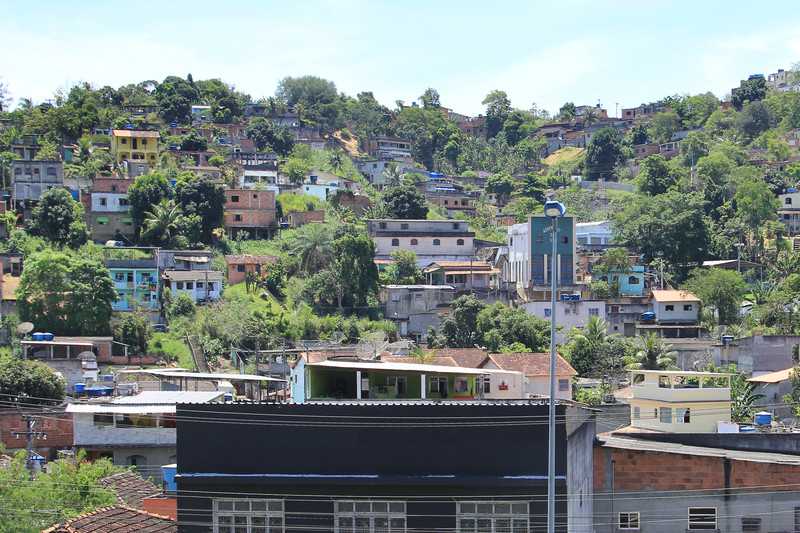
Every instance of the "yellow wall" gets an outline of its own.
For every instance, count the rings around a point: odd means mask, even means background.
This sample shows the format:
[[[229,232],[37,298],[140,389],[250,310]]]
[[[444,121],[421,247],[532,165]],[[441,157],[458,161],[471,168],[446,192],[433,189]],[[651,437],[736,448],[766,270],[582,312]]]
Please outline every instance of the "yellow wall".
[[[112,140],[111,151],[117,162],[121,162],[125,160],[154,164],[158,162],[159,144],[159,138],[153,138],[137,137],[136,132],[132,132],[133,137],[123,137],[112,135]]]
[[[632,427],[661,431],[681,433],[690,433],[697,432],[701,433],[716,432],[718,421],[731,422],[731,401],[707,402],[665,402],[652,400],[634,399],[629,400],[631,408],[631,423]],[[672,408],[672,423],[662,423],[658,414],[662,408]],[[677,413],[679,409],[690,409],[690,423],[685,423],[677,419]],[[639,407],[639,417],[636,418],[636,407]]]

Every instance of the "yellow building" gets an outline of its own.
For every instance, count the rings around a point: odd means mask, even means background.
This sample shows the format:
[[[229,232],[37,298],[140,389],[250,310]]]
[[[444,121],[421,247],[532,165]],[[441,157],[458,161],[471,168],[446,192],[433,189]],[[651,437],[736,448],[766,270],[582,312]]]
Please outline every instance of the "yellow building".
[[[151,165],[155,165],[158,161],[160,133],[153,131],[146,131],[128,130],[112,130],[112,139],[111,152],[118,164],[124,161],[137,162],[144,162]]]
[[[633,428],[664,432],[687,433],[702,433],[717,432],[718,422],[731,422],[730,374],[703,372],[679,371],[648,371],[642,370],[632,372],[631,379],[632,396],[629,401],[631,408],[631,424]]]

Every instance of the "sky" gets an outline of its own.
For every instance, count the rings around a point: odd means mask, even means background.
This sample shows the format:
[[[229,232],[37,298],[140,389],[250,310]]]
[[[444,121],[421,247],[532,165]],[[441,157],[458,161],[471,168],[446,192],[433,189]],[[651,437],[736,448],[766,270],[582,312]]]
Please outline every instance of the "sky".
[[[711,91],[721,98],[751,73],[769,74],[800,61],[800,14],[795,1],[776,0],[761,4],[747,1],[573,0],[484,1],[350,0],[219,1],[139,0],[133,2],[0,0],[0,78],[14,99],[27,97],[39,102],[79,82],[115,86],[191,73],[195,79],[219,78],[256,98],[272,95],[281,78],[311,74],[333,80],[339,90],[351,95],[371,90],[379,101],[392,108],[398,99],[410,104],[430,86],[438,90],[443,105],[463,114],[477,115],[485,110],[480,101],[493,89],[506,90],[515,108],[555,111],[567,100],[579,105],[600,104],[613,116],[618,110],[672,95]]]

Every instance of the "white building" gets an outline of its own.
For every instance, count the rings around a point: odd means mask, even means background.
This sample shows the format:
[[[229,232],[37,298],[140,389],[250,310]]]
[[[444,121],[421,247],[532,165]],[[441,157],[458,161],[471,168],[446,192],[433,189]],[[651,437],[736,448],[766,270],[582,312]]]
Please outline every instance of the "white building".
[[[91,192],[91,212],[124,213],[129,211],[130,207],[127,194],[115,192]]]
[[[653,311],[655,314],[655,319],[659,324],[668,323],[696,323],[698,319],[700,307],[700,299],[690,292],[679,290],[652,290],[653,302]]]
[[[800,193],[795,189],[789,189],[786,193],[779,195],[778,219],[786,226],[789,235],[795,235],[800,234]]]
[[[557,334],[558,343],[564,342],[569,331],[575,328],[584,328],[593,315],[605,321],[607,310],[605,300],[581,300],[577,301],[556,301],[557,324],[563,328]],[[545,320],[551,320],[551,301],[532,301],[521,304],[522,308],[529,314]]]
[[[278,179],[278,175],[277,168],[261,168],[243,167],[243,173],[239,178],[239,187],[242,189],[259,189],[274,190],[276,195],[280,192],[277,185]]]
[[[119,397],[108,403],[70,403],[65,410],[73,416],[74,446],[95,454],[109,454],[117,465],[144,467],[151,465],[159,466],[176,462],[176,434],[175,405],[179,403],[207,403],[224,401],[224,392],[147,391],[134,396]]]
[[[596,221],[598,222],[575,223],[575,233],[576,243],[578,247],[590,249],[602,249],[606,248],[613,243],[613,231],[610,221]]]
[[[499,353],[488,355],[481,367],[483,369],[497,369],[520,372],[524,376],[523,397],[549,397],[549,375],[550,355],[546,353]],[[572,400],[572,378],[578,374],[563,357],[557,354],[556,367],[556,377],[557,383],[556,398],[562,400]]]
[[[719,423],[731,422],[730,374],[704,372],[641,370],[632,372],[631,377],[631,386],[632,396],[629,401],[631,408],[631,427],[663,432],[686,433],[703,433],[716,432]]]
[[[377,219],[368,221],[368,231],[375,244],[375,259],[390,259],[392,251],[409,250],[416,252],[418,266],[423,267],[437,261],[470,261],[475,254],[474,232],[469,231],[467,222],[455,220],[416,220]]]
[[[171,295],[173,299],[182,294],[187,294],[195,303],[218,300],[221,296],[222,292],[223,273],[218,271],[206,270],[167,270],[163,272],[164,287],[169,288]]]

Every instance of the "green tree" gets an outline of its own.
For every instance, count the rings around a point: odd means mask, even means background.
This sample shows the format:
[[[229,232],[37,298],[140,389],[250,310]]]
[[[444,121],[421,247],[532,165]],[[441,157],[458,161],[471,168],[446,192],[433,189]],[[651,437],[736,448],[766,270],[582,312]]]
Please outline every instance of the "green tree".
[[[651,119],[648,130],[649,136],[655,143],[665,143],[669,141],[674,133],[679,130],[681,125],[679,115],[674,111],[668,110],[663,112],[657,113]]]
[[[19,316],[22,320],[34,323],[38,330],[64,335],[101,335],[108,334],[112,303],[117,300],[117,294],[107,269],[100,261],[84,255],[75,255],[53,251],[43,251],[27,258],[17,291]]]
[[[289,249],[291,254],[298,259],[300,271],[308,275],[318,272],[325,268],[332,259],[334,235],[331,226],[326,224],[307,224],[297,229],[289,244]]]
[[[485,304],[472,295],[464,295],[454,300],[451,305],[451,312],[441,321],[437,338],[441,338],[442,346],[457,348],[462,347],[473,347],[480,339],[477,323],[479,313],[486,308]]]
[[[486,118],[487,138],[491,139],[497,135],[501,130],[512,109],[507,93],[501,90],[492,90],[481,103],[486,106]]]
[[[490,175],[486,183],[486,191],[496,195],[499,204],[506,204],[514,190],[515,182],[512,176],[507,173],[498,173]]]
[[[393,263],[386,268],[384,279],[386,284],[398,284],[409,285],[421,283],[424,278],[421,270],[417,265],[417,258],[416,253],[410,250],[399,250],[391,253]]]
[[[175,239],[178,236],[181,219],[183,215],[178,205],[172,200],[168,200],[164,199],[145,214],[142,236],[147,242],[158,245],[172,246]]]
[[[298,185],[302,183],[311,170],[310,164],[305,160],[295,157],[290,157],[282,167],[282,171],[289,179],[291,183]]]
[[[194,129],[181,139],[180,148],[183,151],[206,151],[208,147],[208,143],[205,137],[199,134]]]
[[[160,173],[153,172],[148,174],[141,175],[136,177],[131,184],[128,191],[128,200],[131,207],[131,216],[133,220],[136,234],[140,234],[146,215],[154,206],[171,197],[173,192],[166,177]]]
[[[385,189],[383,196],[383,201],[391,215],[391,218],[400,219],[426,219],[428,211],[424,195],[411,185],[402,185]]]
[[[420,101],[424,109],[425,108],[440,108],[440,96],[437,90],[432,88],[427,88],[424,92],[420,97]]]
[[[743,80],[740,84],[740,87],[736,88],[732,91],[732,102],[734,107],[738,110],[742,109],[746,102],[754,102],[762,100],[767,94],[766,80],[762,77],[752,77],[747,80]]]
[[[702,127],[712,113],[718,109],[719,105],[719,100],[712,92],[707,92],[688,97],[684,100],[684,104],[681,114],[680,112],[684,127],[690,129]]]
[[[302,76],[300,77],[287,77],[281,80],[276,91],[276,96],[286,103],[288,107],[296,109],[300,115],[301,119],[321,126],[326,129],[334,129],[340,125],[340,116],[344,105],[339,99],[335,83],[315,76]]]
[[[691,272],[685,285],[687,289],[696,294],[705,305],[711,306],[717,311],[719,324],[730,324],[738,321],[740,305],[747,290],[747,286],[741,274],[735,271],[715,268],[709,269],[696,269]]]
[[[772,124],[773,120],[768,107],[762,101],[753,101],[745,104],[742,110],[736,118],[735,126],[747,140],[751,140],[770,128]]]
[[[665,370],[675,368],[675,361],[677,354],[670,345],[666,343],[654,333],[650,333],[645,336],[637,337],[637,351],[629,360],[627,368],[633,370],[639,369],[644,370]]]
[[[779,202],[766,182],[757,178],[747,178],[738,184],[734,198],[737,215],[748,228],[759,231],[765,222],[776,219]]]
[[[764,398],[764,395],[755,393],[756,384],[747,381],[747,377],[744,374],[736,373],[731,376],[731,418],[733,422],[742,423],[747,423],[752,422],[757,403]]]
[[[83,219],[84,210],[82,205],[74,200],[67,190],[59,188],[54,188],[45,192],[33,210],[29,228],[33,234],[41,236],[59,247],[68,246],[75,248],[85,243],[88,239],[88,229]]]
[[[693,131],[688,133],[687,137],[680,143],[680,147],[681,157],[684,165],[688,167],[694,166],[700,159],[708,154],[711,141],[707,133],[700,131]]]
[[[246,131],[248,138],[252,139],[258,150],[264,150],[268,148],[280,155],[285,156],[291,153],[294,146],[294,139],[290,131],[286,128],[277,126],[271,121],[265,118],[258,117],[252,120]]]
[[[621,378],[624,372],[625,360],[631,356],[632,347],[627,340],[617,335],[611,335],[607,334],[608,324],[600,318],[592,316],[584,328],[574,330],[570,333],[566,351],[573,367],[581,376],[607,379],[615,382]]]
[[[33,403],[52,403],[48,400],[62,401],[64,397],[65,391],[65,383],[63,378],[58,375],[48,366],[38,361],[25,360],[9,355],[0,355],[0,393],[2,393],[4,402],[14,402],[16,396],[23,405]]]
[[[154,95],[159,107],[159,115],[167,122],[171,122],[188,123],[191,118],[191,105],[199,100],[199,93],[196,87],[188,80],[175,76],[169,76],[156,87]]]
[[[153,333],[150,321],[147,316],[139,312],[133,312],[131,313],[125,313],[112,327],[114,339],[118,342],[129,345],[128,349],[130,354],[147,355],[147,347]]]
[[[646,157],[641,163],[639,173],[637,180],[640,191],[647,194],[655,195],[664,193],[676,184],[676,179],[666,159],[660,153]]]
[[[685,194],[675,191],[651,197],[643,197],[630,201],[614,218],[615,231],[620,242],[641,253],[647,262],[657,258],[662,258],[672,265],[683,265],[689,263],[702,261],[706,256],[710,240],[707,224],[703,214],[704,200],[696,193]]]
[[[559,117],[565,120],[570,120],[574,118],[576,113],[576,105],[572,102],[566,102],[559,110]]]
[[[195,215],[200,218],[200,235],[203,243],[208,243],[212,241],[213,230],[223,227],[223,212],[226,199],[222,184],[210,177],[205,175],[197,176],[191,175],[184,179],[179,179],[176,186],[176,198],[184,214],[188,216]]]
[[[623,161],[624,157],[622,147],[622,138],[619,132],[615,129],[610,127],[601,129],[593,135],[588,145],[586,153],[586,164],[588,179],[593,180],[598,180],[600,179],[609,180],[613,179],[615,167]]]
[[[526,348],[522,351],[539,352],[545,351],[549,345],[549,325],[547,321],[529,314],[519,308],[514,309],[498,302],[484,308],[478,313],[476,322],[479,339],[490,351],[500,351],[518,343]]]
[[[180,293],[169,305],[167,308],[167,318],[171,321],[181,317],[191,317],[195,316],[196,310],[196,306],[192,298],[188,294]]]

